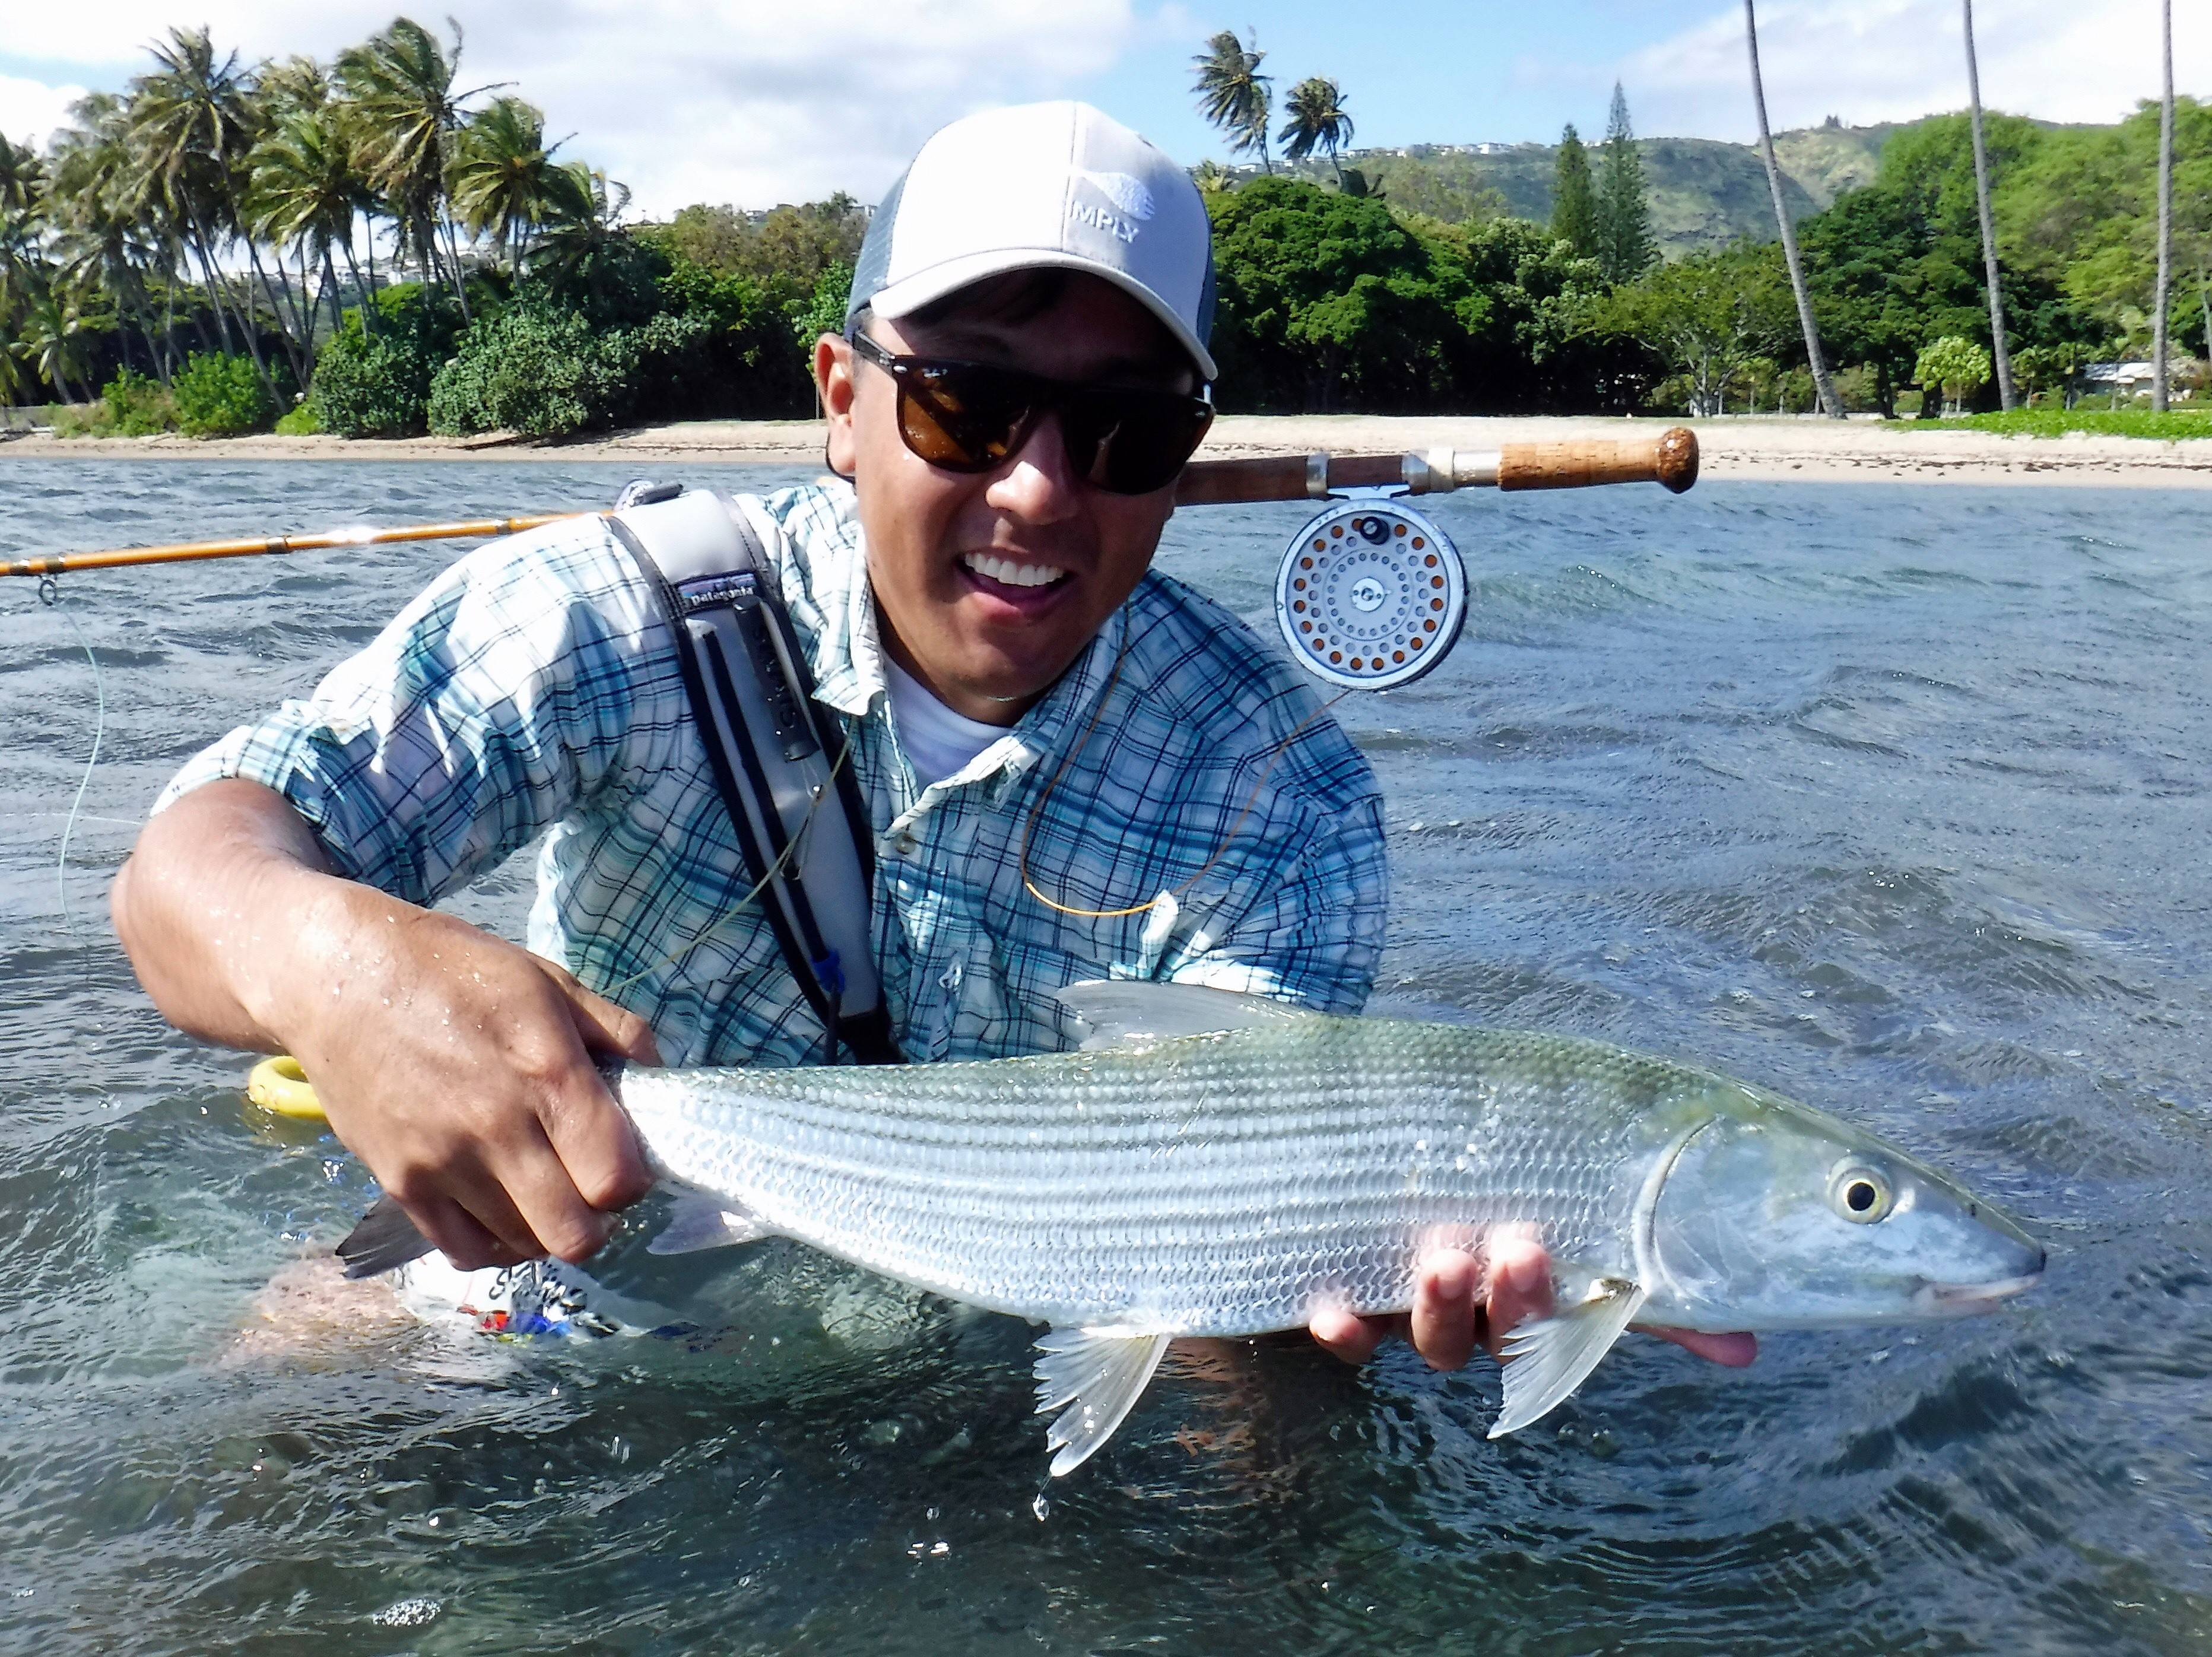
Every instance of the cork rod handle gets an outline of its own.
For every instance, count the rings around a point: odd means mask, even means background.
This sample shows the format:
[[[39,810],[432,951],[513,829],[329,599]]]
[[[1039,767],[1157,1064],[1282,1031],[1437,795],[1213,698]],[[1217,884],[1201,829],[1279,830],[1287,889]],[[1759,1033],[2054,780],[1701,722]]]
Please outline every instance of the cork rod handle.
[[[1674,428],[1651,437],[1506,445],[1492,452],[1431,450],[1420,454],[1289,456],[1194,461],[1186,466],[1176,485],[1177,507],[1323,498],[1334,489],[1404,483],[1413,494],[1439,493],[1468,487],[1494,486],[1506,489],[1567,488],[1652,481],[1678,495],[1695,483],[1698,469],[1698,440],[1686,428]]]

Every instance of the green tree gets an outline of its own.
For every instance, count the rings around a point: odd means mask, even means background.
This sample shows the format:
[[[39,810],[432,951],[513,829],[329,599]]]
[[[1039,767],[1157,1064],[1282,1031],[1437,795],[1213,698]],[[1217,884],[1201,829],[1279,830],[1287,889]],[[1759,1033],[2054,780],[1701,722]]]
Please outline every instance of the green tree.
[[[519,267],[531,233],[556,213],[561,197],[574,188],[551,157],[559,146],[545,144],[543,112],[520,98],[500,97],[471,119],[459,136],[447,179],[453,209],[472,238],[495,232],[503,261],[513,270]]]
[[[292,244],[301,249],[303,268],[309,257],[321,267],[324,294],[330,310],[332,334],[342,326],[333,250],[343,248],[356,290],[362,286],[351,246],[355,216],[369,200],[366,181],[356,168],[350,138],[337,114],[328,109],[301,108],[288,113],[254,150],[248,214],[257,228],[277,245]]]
[[[1992,365],[1990,351],[1974,341],[1955,335],[1936,339],[1920,353],[1916,367],[1916,377],[1924,387],[1940,387],[1948,400],[1949,413],[1958,413],[1964,403],[1990,380]]]
[[[1598,183],[1595,216],[1596,257],[1607,281],[1617,283],[1634,281],[1658,258],[1652,232],[1642,159],[1632,134],[1628,106],[1621,84],[1615,84]]]
[[[1567,244],[1577,258],[1595,258],[1598,251],[1597,211],[1589,156],[1572,123],[1565,126],[1556,159],[1553,213],[1550,226],[1553,236]]]
[[[1727,398],[1759,365],[1786,354],[1795,331],[1790,288],[1776,245],[1744,242],[1722,250],[1698,253],[1650,270],[1638,281],[1616,288],[1598,318],[1602,325],[1637,339],[1662,357],[1681,383],[1688,411],[1694,417],[1723,413]]]
[[[1353,121],[1344,110],[1341,89],[1334,80],[1316,76],[1303,80],[1291,88],[1285,103],[1286,118],[1278,136],[1287,161],[1303,160],[1317,149],[1328,157],[1340,189],[1345,178],[1337,157],[1353,136]]]
[[[471,93],[453,92],[463,43],[458,23],[449,48],[413,20],[402,16],[364,44],[340,52],[336,64],[337,81],[357,106],[363,146],[362,161],[372,185],[390,202],[400,226],[402,247],[416,252],[426,282],[447,280],[465,315],[468,303],[447,215],[446,176]]]
[[[1206,51],[1192,60],[1196,71],[1194,88],[1205,118],[1225,134],[1232,153],[1256,154],[1264,172],[1273,172],[1268,153],[1272,78],[1258,72],[1266,53],[1256,47],[1256,33],[1249,46],[1231,31],[1224,30],[1209,39]]]
[[[1350,408],[1374,411],[1432,407],[1452,385],[1446,342],[1466,336],[1480,307],[1462,313],[1459,302],[1474,298],[1466,272],[1443,263],[1380,202],[1352,197],[1289,179],[1263,179],[1209,198],[1214,227],[1218,300],[1214,350],[1224,371],[1218,395],[1231,407],[1318,411]]]
[[[129,104],[133,143],[147,175],[146,190],[179,227],[199,265],[209,303],[227,346],[248,354],[273,398],[273,383],[261,355],[258,326],[250,301],[234,307],[226,303],[216,262],[224,236],[242,229],[235,174],[259,134],[259,115],[252,100],[252,78],[240,68],[235,51],[218,58],[207,31],[175,28],[166,41],[149,47],[158,69],[132,80]],[[237,310],[238,345],[231,347],[232,309]],[[250,238],[246,246],[257,275],[261,268]]]

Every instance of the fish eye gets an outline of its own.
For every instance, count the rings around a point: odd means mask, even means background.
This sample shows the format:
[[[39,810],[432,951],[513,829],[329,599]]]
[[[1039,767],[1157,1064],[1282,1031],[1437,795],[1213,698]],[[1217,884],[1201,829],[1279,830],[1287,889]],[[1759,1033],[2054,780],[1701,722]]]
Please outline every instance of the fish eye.
[[[1855,1223],[1871,1224],[1885,1219],[1893,1211],[1894,1197],[1891,1182],[1883,1170],[1863,1161],[1849,1160],[1838,1165],[1831,1176],[1828,1195],[1830,1205],[1838,1217]]]

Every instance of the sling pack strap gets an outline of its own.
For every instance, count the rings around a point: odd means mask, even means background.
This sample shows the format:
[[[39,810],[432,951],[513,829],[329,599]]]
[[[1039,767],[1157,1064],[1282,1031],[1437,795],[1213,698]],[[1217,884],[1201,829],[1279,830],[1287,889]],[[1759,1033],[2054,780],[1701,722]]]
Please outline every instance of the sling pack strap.
[[[872,953],[872,835],[851,764],[837,763],[846,744],[836,721],[815,700],[808,664],[755,531],[734,502],[700,490],[627,506],[605,520],[635,561],[670,628],[691,709],[752,883],[793,980],[825,1029],[824,1062],[834,1062],[841,1042],[862,1063],[902,1063]]]

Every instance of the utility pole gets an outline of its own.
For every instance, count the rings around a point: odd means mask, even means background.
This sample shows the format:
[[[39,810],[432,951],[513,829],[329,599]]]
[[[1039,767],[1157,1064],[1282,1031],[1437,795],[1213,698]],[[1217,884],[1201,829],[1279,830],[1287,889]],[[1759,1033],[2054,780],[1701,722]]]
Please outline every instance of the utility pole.
[[[2158,256],[2154,315],[2154,359],[2153,410],[2164,413],[2168,408],[2168,334],[2167,314],[2171,288],[2172,163],[2174,108],[2171,0],[2162,0],[2161,16],[2163,78],[2158,183]]]
[[[1995,372],[2002,410],[2011,411],[2016,404],[2009,352],[2006,338],[1998,262],[1990,204],[1989,169],[1986,152],[1973,27],[1972,0],[1962,0],[1965,43],[1969,82],[1972,135],[1975,167],[1978,215],[1984,256]]]
[[[1791,222],[1786,208],[1781,174],[1774,151],[1764,97],[1756,32],[1754,0],[1745,0],[1752,84],[1761,148],[1813,378],[1822,411],[1830,418],[1842,419],[1844,413],[1825,361]]]

